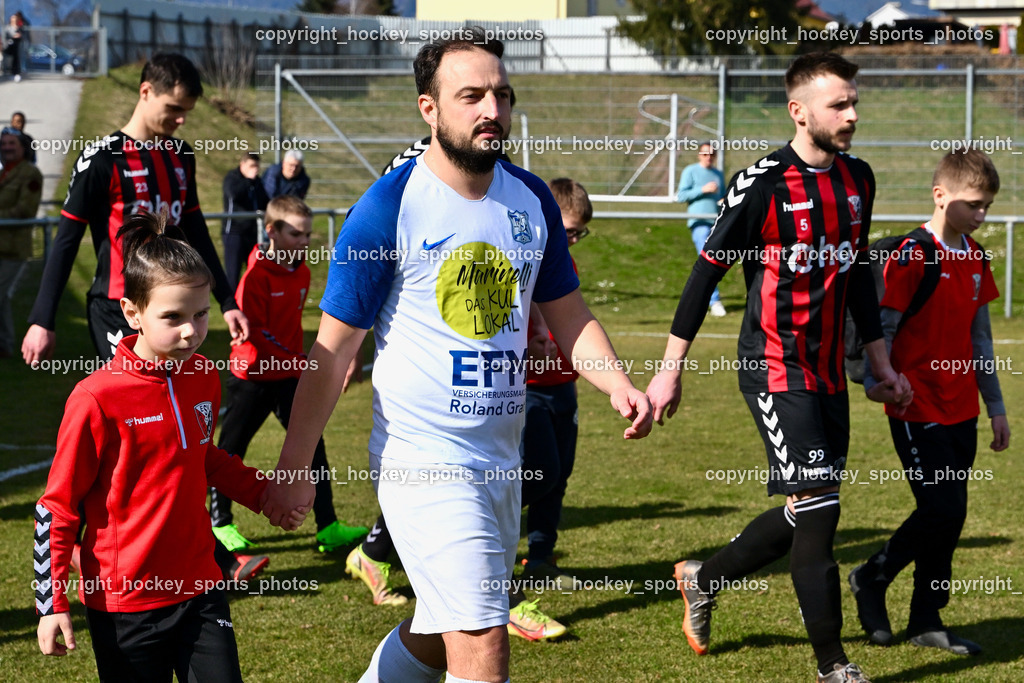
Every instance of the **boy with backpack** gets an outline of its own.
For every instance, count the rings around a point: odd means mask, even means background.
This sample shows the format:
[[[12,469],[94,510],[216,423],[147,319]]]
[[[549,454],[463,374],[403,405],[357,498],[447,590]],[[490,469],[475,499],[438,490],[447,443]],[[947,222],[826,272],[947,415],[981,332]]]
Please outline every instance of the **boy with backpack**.
[[[888,646],[893,637],[885,603],[885,590],[902,569],[914,562],[914,587],[906,636],[917,646],[945,649],[958,654],[980,654],[981,646],[953,634],[942,622],[939,612],[948,602],[952,560],[966,516],[967,486],[977,450],[978,391],[984,399],[993,434],[992,451],[1006,450],[1010,432],[994,364],[991,329],[987,304],[999,296],[985,251],[969,236],[981,225],[999,187],[999,176],[990,158],[980,150],[946,154],[934,172],[932,194],[935,205],[932,220],[903,239],[885,263],[881,318],[894,369],[907,375],[915,395],[903,413],[886,404],[893,441],[918,506],[880,550],[848,575],[862,625],[872,643]],[[866,362],[864,385],[869,398],[879,389]]]

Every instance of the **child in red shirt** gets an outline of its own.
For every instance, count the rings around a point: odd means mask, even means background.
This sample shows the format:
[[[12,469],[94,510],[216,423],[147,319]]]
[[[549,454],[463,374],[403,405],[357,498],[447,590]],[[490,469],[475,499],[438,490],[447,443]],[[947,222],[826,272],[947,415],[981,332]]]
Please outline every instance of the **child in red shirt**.
[[[935,290],[917,313],[903,320],[903,316],[925,276],[924,249],[909,238],[886,263],[882,323],[894,370],[905,374],[913,390],[913,399],[904,412],[886,404],[893,441],[918,506],[881,550],[851,572],[849,579],[856,599],[861,623],[873,644],[888,645],[893,637],[885,603],[886,588],[902,569],[914,562],[914,584],[907,634],[913,644],[973,655],[981,652],[980,645],[954,635],[943,624],[938,611],[948,604],[952,559],[967,513],[967,486],[977,451],[978,393],[984,398],[993,434],[992,451],[1007,449],[1010,433],[995,367],[988,303],[999,296],[985,251],[969,236],[980,226],[999,188],[999,176],[989,157],[979,150],[947,154],[940,162],[933,178],[934,217],[922,227],[930,232],[942,271]],[[868,373],[864,384],[869,396],[880,389]]]
[[[227,381],[227,411],[223,418],[219,447],[244,458],[249,444],[272,411],[287,430],[297,382],[306,364],[303,341],[302,314],[310,283],[310,272],[305,260],[312,230],[312,212],[300,198],[283,194],[268,204],[265,216],[269,247],[255,247],[249,255],[248,265],[235,294],[236,301],[249,320],[251,332],[246,342],[231,348],[231,374]],[[338,521],[333,505],[332,483],[322,436],[315,450],[311,473],[316,479],[316,496],[312,506],[317,526],[316,544],[319,552],[329,552],[360,540],[370,531],[365,527],[349,527]],[[230,492],[214,489],[211,493],[210,513],[213,521],[214,533],[229,550],[238,551],[252,545],[239,531],[233,521]]]
[[[269,483],[240,461],[211,443],[220,401],[219,377],[204,357],[194,354],[206,336],[212,276],[195,249],[164,234],[164,220],[148,213],[133,216],[120,231],[125,251],[123,314],[136,335],[122,339],[112,360],[78,384],[67,402],[46,490],[36,507],[35,552],[38,641],[43,654],[62,656],[75,647],[67,594],[72,551],[80,524],[86,524],[81,546],[79,597],[84,602],[100,680],[169,680],[173,670],[181,681],[197,674],[202,680],[241,681],[238,657],[221,571],[214,560],[214,537],[206,529],[205,492],[209,482],[222,487],[254,511],[260,511]],[[307,511],[298,508],[286,521],[286,528],[297,528]]]

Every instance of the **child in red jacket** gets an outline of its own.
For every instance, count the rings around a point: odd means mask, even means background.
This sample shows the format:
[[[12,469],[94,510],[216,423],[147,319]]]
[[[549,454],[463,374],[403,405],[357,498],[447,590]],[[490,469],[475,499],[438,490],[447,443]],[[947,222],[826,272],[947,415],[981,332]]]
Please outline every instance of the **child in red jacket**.
[[[227,406],[218,447],[244,457],[249,444],[272,411],[287,430],[298,379],[306,365],[303,340],[302,314],[310,283],[310,271],[305,262],[312,229],[312,212],[300,198],[284,194],[268,203],[265,218],[269,248],[255,247],[249,255],[248,265],[235,294],[238,305],[249,319],[251,332],[247,342],[231,348],[231,374],[227,381]],[[316,544],[319,552],[329,552],[356,542],[369,533],[367,527],[349,527],[338,521],[333,505],[332,486],[324,442],[320,437],[312,461],[311,474],[316,477],[316,496],[312,507],[317,527]],[[239,531],[231,513],[232,496],[228,490],[214,489],[211,493],[210,512],[215,534],[230,551],[240,551],[252,545]]]
[[[101,680],[169,680],[173,670],[181,681],[196,675],[202,680],[242,681],[222,574],[214,559],[214,537],[206,529],[205,495],[208,482],[220,487],[255,512],[260,510],[268,484],[255,469],[214,446],[212,438],[220,400],[220,380],[207,359],[194,354],[206,336],[212,276],[195,249],[164,234],[164,220],[150,213],[132,216],[118,234],[123,237],[125,294],[120,303],[127,322],[140,334],[122,339],[112,360],[78,384],[67,402],[46,490],[36,507],[35,553],[38,641],[43,654],[63,655],[75,645],[67,595],[72,551],[80,524],[85,523],[77,589],[84,605]],[[304,520],[306,509],[294,510],[283,526],[293,530]]]
[[[981,654],[981,645],[949,631],[939,613],[949,603],[953,559],[967,515],[968,483],[984,472],[974,469],[979,428],[979,393],[984,400],[993,435],[990,450],[1001,452],[1009,446],[1010,430],[998,377],[987,305],[999,296],[987,253],[971,236],[983,222],[1001,184],[992,160],[980,149],[945,154],[933,175],[933,217],[921,227],[928,232],[920,238],[932,241],[930,257],[921,241],[906,239],[884,265],[885,293],[880,303],[882,327],[895,370],[905,373],[913,389],[913,400],[903,412],[886,405],[893,442],[917,506],[880,550],[852,571],[848,578],[856,599],[859,621],[872,643],[885,646],[894,640],[886,603],[887,588],[904,568],[913,563],[913,586],[906,636],[916,646],[937,648],[963,655]],[[937,262],[939,271],[923,304],[914,306],[919,291],[925,291],[927,272]],[[869,397],[881,391],[868,366],[864,385]]]

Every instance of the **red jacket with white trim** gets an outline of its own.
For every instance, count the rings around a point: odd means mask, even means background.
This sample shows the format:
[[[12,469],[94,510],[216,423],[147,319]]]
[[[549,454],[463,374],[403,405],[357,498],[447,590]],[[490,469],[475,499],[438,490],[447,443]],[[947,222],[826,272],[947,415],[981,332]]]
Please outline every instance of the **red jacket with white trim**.
[[[231,372],[240,379],[255,381],[270,381],[299,377],[306,363],[306,356],[303,352],[302,314],[310,284],[310,270],[303,261],[293,270],[268,258],[265,250],[257,245],[249,255],[247,268],[240,281],[234,297],[248,319],[251,331],[249,338],[245,343],[231,347]]]
[[[220,404],[220,381],[208,360],[198,354],[183,363],[160,365],[140,358],[133,352],[137,336],[122,339],[112,360],[77,385],[67,402],[45,492],[37,505],[34,555],[36,575],[36,608],[39,615],[69,611],[66,590],[77,588],[82,602],[88,607],[107,612],[138,612],[180,603],[214,588],[224,578],[214,559],[214,542],[206,506],[207,486],[213,486],[257,513],[267,482],[256,475],[258,471],[213,445],[213,435]],[[69,584],[69,566],[77,532],[83,520],[86,525],[82,541],[81,578]]]

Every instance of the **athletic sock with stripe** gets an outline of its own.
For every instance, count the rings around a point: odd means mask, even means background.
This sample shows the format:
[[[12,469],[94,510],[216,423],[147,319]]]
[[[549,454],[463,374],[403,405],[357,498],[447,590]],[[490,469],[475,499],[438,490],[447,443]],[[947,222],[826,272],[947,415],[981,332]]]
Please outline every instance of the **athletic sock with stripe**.
[[[840,641],[842,621],[839,570],[833,556],[833,542],[840,515],[839,493],[829,493],[799,501],[794,504],[796,523],[790,557],[790,566],[793,584],[797,595],[803,620],[821,672],[832,672],[835,664],[847,665],[848,661]]]

